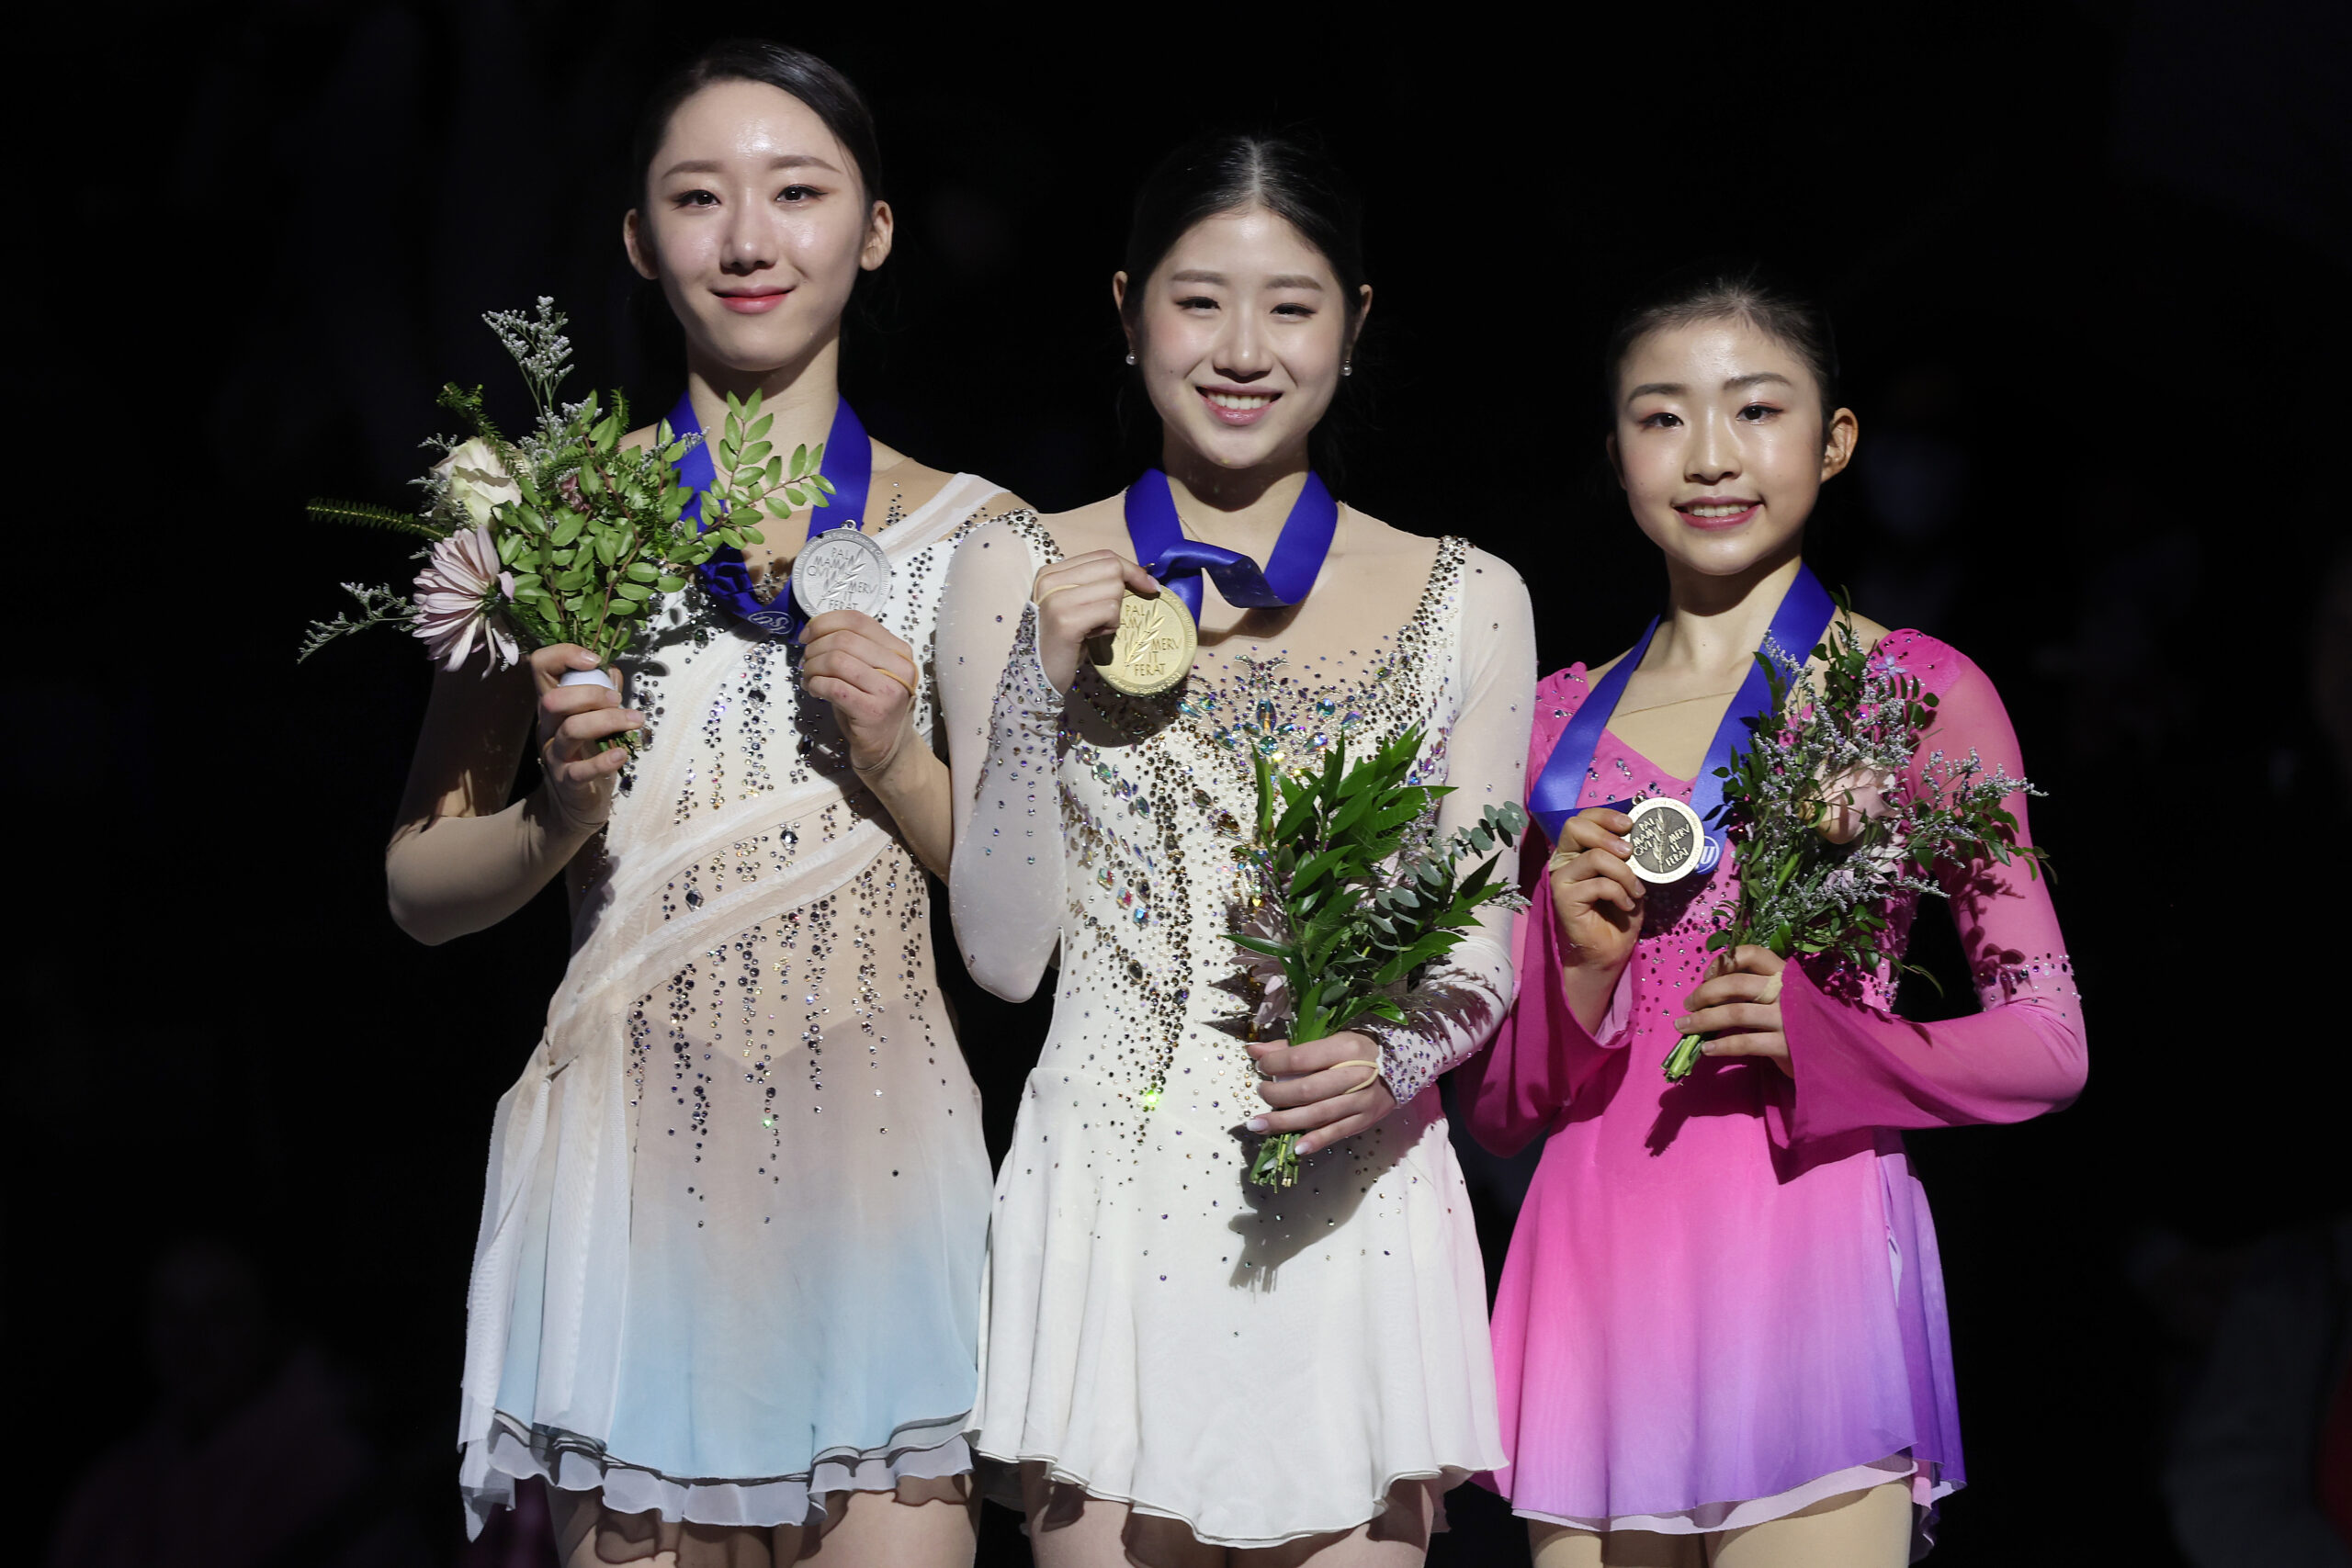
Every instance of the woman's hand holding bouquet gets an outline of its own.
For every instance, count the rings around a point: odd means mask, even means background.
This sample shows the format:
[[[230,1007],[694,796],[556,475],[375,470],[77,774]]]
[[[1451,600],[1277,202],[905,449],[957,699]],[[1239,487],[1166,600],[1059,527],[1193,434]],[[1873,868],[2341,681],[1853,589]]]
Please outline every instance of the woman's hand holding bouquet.
[[[1816,953],[1864,974],[1884,967],[1891,901],[1906,895],[1945,897],[1938,868],[2025,860],[2030,871],[2044,858],[2041,849],[2019,845],[2008,796],[2040,792],[1974,753],[1954,758],[1927,746],[1938,699],[1898,665],[1875,660],[1843,615],[1813,655],[1818,673],[1792,682],[1760,653],[1774,694],[1773,711],[1726,769],[1724,799],[1741,884],[1709,946],[1724,953],[1692,997],[1681,1039],[1662,1066],[1669,1080],[1685,1077],[1703,1054],[1770,1056],[1788,1071],[1788,1049],[1778,1006],[1781,966],[1791,957]]]
[[[570,372],[566,319],[543,297],[534,316],[497,311],[484,317],[520,367],[537,412],[532,431],[509,441],[485,413],[480,390],[445,386],[439,400],[471,425],[469,439],[437,438],[447,456],[420,481],[426,500],[415,515],[359,502],[314,502],[313,516],[413,536],[427,542],[413,594],[345,582],[361,612],[312,624],[297,657],[305,659],[339,636],[379,625],[406,625],[447,670],[462,668],[479,644],[491,670],[517,663],[526,644],[546,655],[574,649],[550,663],[534,660],[540,673],[603,671],[628,647],[662,596],[684,590],[688,573],[719,551],[763,542],[752,521],[773,495],[796,507],[825,504],[820,447],[797,449],[788,466],[765,439],[774,419],[762,413],[758,393],[745,403],[731,397],[699,525],[683,515],[695,492],[677,481],[674,465],[698,436],[676,437],[664,421],[648,446],[625,446],[629,409],[623,395],[559,405],[556,388]],[[616,705],[542,695],[542,745],[563,752],[559,767],[576,768],[571,747],[593,729],[595,750],[607,753],[636,728],[609,717],[582,727],[582,716]]]
[[[1319,767],[1277,775],[1263,748],[1252,753],[1258,798],[1252,852],[1263,891],[1248,920],[1230,939],[1259,959],[1246,966],[1265,988],[1256,1021],[1287,1026],[1288,1039],[1249,1047],[1263,1078],[1260,1093],[1272,1110],[1246,1122],[1248,1131],[1268,1134],[1250,1165],[1250,1179],[1260,1185],[1287,1187],[1297,1181],[1299,1156],[1371,1127],[1396,1108],[1396,1100],[1381,1076],[1381,1051],[1371,1038],[1342,1026],[1363,1018],[1405,1022],[1401,999],[1427,967],[1460,943],[1486,904],[1524,908],[1515,891],[1493,877],[1501,851],[1525,828],[1526,813],[1518,803],[1485,807],[1478,821],[1438,836],[1434,807],[1451,787],[1411,783],[1422,733],[1410,728],[1351,766],[1346,765],[1345,727]],[[1485,856],[1464,874],[1463,863]]]

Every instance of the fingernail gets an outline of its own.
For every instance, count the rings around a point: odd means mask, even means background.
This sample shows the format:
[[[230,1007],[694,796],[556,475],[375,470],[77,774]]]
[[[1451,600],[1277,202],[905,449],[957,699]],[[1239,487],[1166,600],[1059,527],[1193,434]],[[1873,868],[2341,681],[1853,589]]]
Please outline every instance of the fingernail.
[[[1685,1016],[1676,1019],[1674,1026],[1679,1032],[1690,1032],[1690,1017]]]
[[[1628,841],[1619,839],[1611,841],[1611,850],[1621,858],[1631,858],[1632,847]]]
[[[1268,1120],[1261,1116],[1250,1118],[1244,1123],[1246,1130],[1253,1134],[1262,1134],[1268,1130]]]

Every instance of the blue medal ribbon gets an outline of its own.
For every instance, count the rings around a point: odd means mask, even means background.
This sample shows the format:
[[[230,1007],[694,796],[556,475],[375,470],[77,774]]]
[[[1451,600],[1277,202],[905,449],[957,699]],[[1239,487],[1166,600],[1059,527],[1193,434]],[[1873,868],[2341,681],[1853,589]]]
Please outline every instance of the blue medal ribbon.
[[[811,509],[808,538],[844,526],[863,528],[870,492],[872,456],[866,432],[845,399],[840,399],[830,428],[820,471],[834,489],[826,507]],[[804,620],[793,599],[788,573],[783,577],[774,600],[763,604],[755,592],[741,550],[722,545],[709,560],[695,569],[706,591],[733,615],[770,637],[787,638],[797,636]],[[679,479],[695,492],[681,515],[695,523],[698,534],[707,528],[701,516],[704,496],[716,484],[716,471],[707,439],[694,446],[673,465]],[[668,418],[673,437],[702,433],[688,393],[683,394]]]
[[[1164,471],[1151,468],[1125,491],[1125,517],[1137,562],[1183,603],[1197,625],[1202,612],[1204,575],[1215,581],[1227,603],[1241,607],[1272,607],[1303,602],[1315,584],[1336,533],[1338,504],[1319,478],[1310,470],[1263,569],[1250,557],[1184,536]]]
[[[1641,664],[1659,623],[1654,616],[1638,643],[1597,682],[1558,738],[1529,795],[1526,807],[1557,846],[1566,821],[1575,815],[1601,737],[1634,670]],[[1755,723],[1772,716],[1770,682],[1761,665],[1753,665],[1726,710],[1695,780],[1689,804],[1703,821],[1721,833],[1724,781],[1719,776]],[[1808,567],[1802,566],[1774,614],[1760,651],[1780,666],[1786,679],[1793,679],[1828,632],[1837,605]],[[1711,834],[1693,874],[1705,875],[1720,863],[1722,839]]]

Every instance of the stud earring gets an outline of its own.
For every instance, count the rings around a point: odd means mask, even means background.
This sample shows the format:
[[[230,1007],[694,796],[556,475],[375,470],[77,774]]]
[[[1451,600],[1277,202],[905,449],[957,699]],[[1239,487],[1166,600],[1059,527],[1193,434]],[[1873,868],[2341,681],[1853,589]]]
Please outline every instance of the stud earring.
[[[1343,361],[1341,373],[1343,378],[1351,376],[1351,357]]]
[[[1131,367],[1136,364],[1136,356],[1131,349],[1125,356],[1125,363]]]

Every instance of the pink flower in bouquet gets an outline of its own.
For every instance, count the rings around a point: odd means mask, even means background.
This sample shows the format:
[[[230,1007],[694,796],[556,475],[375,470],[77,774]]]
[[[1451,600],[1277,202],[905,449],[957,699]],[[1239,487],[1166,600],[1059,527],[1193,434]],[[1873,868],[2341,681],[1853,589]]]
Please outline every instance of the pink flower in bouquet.
[[[1828,842],[1842,845],[1853,842],[1871,821],[1883,819],[1894,813],[1888,798],[1896,784],[1894,774],[1856,767],[1845,770],[1830,779],[1822,791],[1823,808],[1815,828]]]
[[[517,637],[500,607],[513,596],[513,576],[503,570],[492,536],[485,525],[468,531],[460,531],[435,544],[429,563],[416,579],[417,624],[413,634],[428,643],[428,655],[454,672],[470,654],[478,632],[495,669],[514,664],[519,657]]]
[[[1279,1034],[1263,1032],[1285,1030],[1293,1011],[1285,971],[1281,960],[1243,949],[1238,956],[1241,980],[1254,983],[1260,990],[1250,1018],[1261,1038],[1278,1038]],[[1241,934],[1279,941],[1287,935],[1281,910],[1270,902],[1249,911],[1238,922],[1236,930]],[[1248,999],[1245,988],[1239,992]]]

